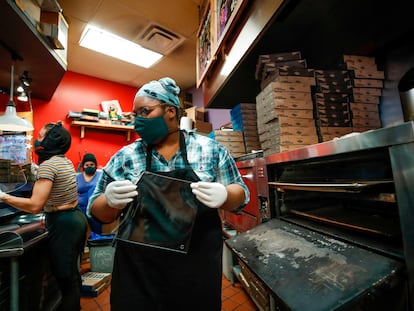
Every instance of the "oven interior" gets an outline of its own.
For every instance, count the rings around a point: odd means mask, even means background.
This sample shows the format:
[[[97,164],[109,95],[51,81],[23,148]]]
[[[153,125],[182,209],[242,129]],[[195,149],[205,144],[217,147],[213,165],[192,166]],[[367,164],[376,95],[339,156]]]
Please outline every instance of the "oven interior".
[[[397,258],[404,258],[396,194],[388,150],[379,148],[368,152],[356,152],[351,154],[330,156],[268,166],[270,204],[276,217],[301,226],[350,242],[355,243],[362,247]]]

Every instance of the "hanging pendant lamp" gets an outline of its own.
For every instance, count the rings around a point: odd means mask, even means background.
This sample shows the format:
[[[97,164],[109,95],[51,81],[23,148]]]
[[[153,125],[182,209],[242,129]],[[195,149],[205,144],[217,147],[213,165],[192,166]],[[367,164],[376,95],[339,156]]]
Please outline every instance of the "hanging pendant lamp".
[[[6,109],[4,114],[0,116],[0,131],[21,132],[25,132],[34,130],[33,125],[28,121],[17,116],[16,112],[16,108],[15,104],[13,100],[14,78],[14,64],[12,64],[11,69],[11,81],[10,94],[10,98],[7,104]]]

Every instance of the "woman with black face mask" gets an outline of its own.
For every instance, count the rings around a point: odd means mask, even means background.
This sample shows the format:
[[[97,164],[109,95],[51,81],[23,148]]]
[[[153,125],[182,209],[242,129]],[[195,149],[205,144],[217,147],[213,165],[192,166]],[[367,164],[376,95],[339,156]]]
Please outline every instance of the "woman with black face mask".
[[[39,136],[35,143],[35,152],[38,157],[39,167],[30,198],[15,197],[0,190],[0,200],[16,208],[28,213],[37,214],[43,211],[45,215],[46,226],[48,233],[49,252],[52,270],[58,284],[62,297],[61,303],[57,310],[75,311],[80,310],[81,277],[79,267],[79,260],[85,244],[87,228],[87,219],[78,206],[76,178],[76,174],[73,164],[65,155],[71,144],[71,137],[68,131],[59,122],[46,124],[39,132]]]
[[[82,172],[77,174],[76,179],[77,183],[78,195],[78,200],[79,206],[84,214],[86,215],[86,210],[88,203],[89,198],[92,194],[95,188],[97,182],[101,174],[101,171],[97,171],[97,161],[95,155],[91,153],[86,153],[81,161],[80,166]],[[93,233],[100,234],[102,233],[102,224],[95,219],[88,216],[88,221],[90,228]]]

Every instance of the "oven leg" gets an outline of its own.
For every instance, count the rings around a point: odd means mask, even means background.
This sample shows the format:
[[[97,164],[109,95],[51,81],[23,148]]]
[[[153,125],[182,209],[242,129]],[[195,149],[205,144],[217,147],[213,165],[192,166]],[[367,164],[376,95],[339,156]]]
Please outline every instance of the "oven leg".
[[[10,260],[10,311],[18,311],[19,309],[19,266],[18,257],[11,257]]]
[[[275,311],[276,309],[276,305],[275,300],[273,296],[269,294],[269,310],[271,311]]]

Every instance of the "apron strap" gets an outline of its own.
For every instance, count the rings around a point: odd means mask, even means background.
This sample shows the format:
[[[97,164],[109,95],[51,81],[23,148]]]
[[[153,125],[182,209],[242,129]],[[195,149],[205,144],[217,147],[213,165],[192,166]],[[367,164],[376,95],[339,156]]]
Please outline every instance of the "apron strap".
[[[151,169],[152,153],[152,145],[148,145],[147,147],[146,160],[146,171],[150,171]]]
[[[180,149],[185,165],[186,168],[191,168],[191,167],[188,161],[187,154],[185,139],[184,132],[183,130],[180,130],[180,139],[179,143]],[[146,160],[146,169],[147,171],[151,171],[152,156],[152,145],[148,145],[147,149]]]
[[[180,150],[182,154],[182,155],[186,168],[191,169],[190,165],[188,161],[187,154],[185,138],[184,133],[181,129],[180,131]]]

